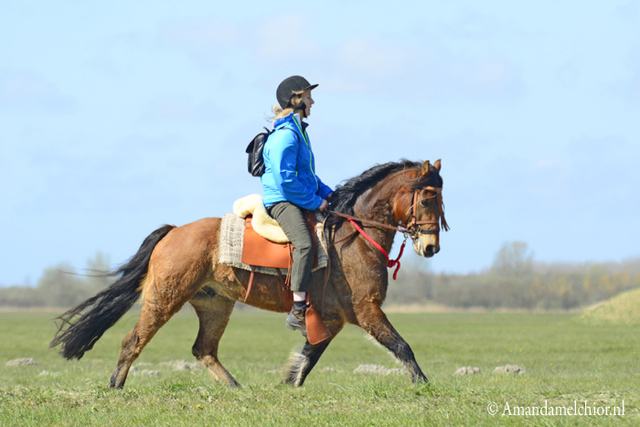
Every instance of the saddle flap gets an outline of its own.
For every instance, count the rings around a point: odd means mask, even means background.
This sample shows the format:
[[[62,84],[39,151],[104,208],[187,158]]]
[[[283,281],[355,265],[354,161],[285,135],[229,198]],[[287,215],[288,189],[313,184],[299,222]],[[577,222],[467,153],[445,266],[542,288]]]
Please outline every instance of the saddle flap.
[[[292,248],[290,243],[276,243],[266,239],[255,232],[251,224],[251,216],[248,216],[245,221],[245,226],[243,242],[242,262],[249,265],[264,267],[287,269],[291,267],[292,261],[291,254]]]

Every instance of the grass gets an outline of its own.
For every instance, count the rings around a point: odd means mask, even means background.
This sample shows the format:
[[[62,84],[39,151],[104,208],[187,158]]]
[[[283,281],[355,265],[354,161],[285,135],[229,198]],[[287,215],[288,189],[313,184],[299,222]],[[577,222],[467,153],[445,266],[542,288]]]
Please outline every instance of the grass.
[[[119,353],[120,341],[138,319],[133,311],[112,328],[80,362],[67,362],[47,346],[55,331],[50,320],[55,313],[28,312],[0,313],[0,425],[5,426],[120,426],[265,425],[348,425],[359,426],[398,425],[637,425],[640,421],[640,364],[637,357],[640,340],[639,328],[622,325],[585,325],[569,314],[486,313],[389,314],[389,318],[412,347],[422,369],[431,380],[431,385],[413,385],[406,375],[369,375],[353,373],[360,364],[374,364],[396,369],[397,365],[385,350],[371,343],[358,328],[348,327],[335,339],[301,389],[279,385],[280,371],[290,352],[301,344],[299,336],[284,327],[284,315],[242,310],[233,315],[220,347],[220,360],[244,387],[234,390],[214,383],[207,371],[176,371],[159,363],[176,360],[194,360],[189,352],[197,331],[196,315],[186,309],[169,322],[146,348],[136,363],[138,368],[159,371],[159,376],[130,375],[123,390],[112,390],[106,386]],[[625,416],[501,416],[508,402],[509,408],[539,406],[584,406],[585,400],[589,407],[621,406],[624,399]],[[525,375],[492,374],[495,367],[513,363],[527,370]],[[480,367],[481,374],[469,376],[452,376],[460,366]],[[38,365],[4,366],[7,360],[32,357]],[[486,408],[494,401],[499,413],[492,417]]]
[[[640,289],[635,289],[615,296],[609,300],[586,309],[581,317],[581,321],[587,324],[597,325],[600,324],[613,324],[640,325],[640,311],[638,308],[640,305]]]

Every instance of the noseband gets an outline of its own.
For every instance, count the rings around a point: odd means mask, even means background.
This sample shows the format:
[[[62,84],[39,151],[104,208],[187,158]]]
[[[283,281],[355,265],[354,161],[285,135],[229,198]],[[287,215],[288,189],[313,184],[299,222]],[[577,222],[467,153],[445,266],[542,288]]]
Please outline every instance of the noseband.
[[[416,189],[413,194],[413,201],[409,211],[409,217],[406,227],[405,225],[406,233],[414,240],[421,234],[439,234],[440,230],[440,222],[437,220],[418,220],[416,214],[418,199],[418,190]],[[422,200],[421,205],[424,200],[436,199],[438,203],[439,215],[445,231],[448,229],[444,216],[442,198],[442,188],[429,186],[422,189],[433,192],[436,193],[435,194]],[[420,227],[422,225],[436,226],[432,228],[425,229]]]

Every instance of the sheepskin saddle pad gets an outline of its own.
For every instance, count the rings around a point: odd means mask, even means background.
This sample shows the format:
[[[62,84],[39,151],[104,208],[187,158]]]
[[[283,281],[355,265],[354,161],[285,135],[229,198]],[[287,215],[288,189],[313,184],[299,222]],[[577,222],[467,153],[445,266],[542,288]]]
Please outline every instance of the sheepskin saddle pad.
[[[261,195],[255,194],[241,198],[233,204],[233,214],[227,214],[222,217],[220,240],[220,258],[218,263],[234,267],[266,274],[279,275],[278,270],[274,268],[248,265],[242,261],[243,256],[244,234],[247,227],[253,228],[256,233],[270,241],[278,243],[288,243],[289,241],[277,222],[269,215],[264,206]],[[313,272],[327,266],[327,254],[325,246],[322,223],[324,219],[320,213],[316,213],[317,224],[316,233],[321,244],[317,246],[317,265],[314,265]],[[249,226],[245,218],[251,216],[251,221]]]

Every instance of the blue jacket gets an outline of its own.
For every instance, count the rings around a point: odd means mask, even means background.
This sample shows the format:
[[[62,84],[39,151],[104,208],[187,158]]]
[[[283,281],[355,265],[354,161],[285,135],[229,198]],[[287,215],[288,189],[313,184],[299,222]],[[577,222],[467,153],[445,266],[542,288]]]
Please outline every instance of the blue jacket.
[[[323,183],[315,173],[315,161],[306,130],[307,124],[302,121],[302,127],[292,112],[289,116],[277,120],[274,124],[274,131],[268,138],[263,152],[265,171],[261,178],[263,189],[263,201],[265,206],[269,207],[279,202],[288,201],[302,208],[310,210],[316,210],[327,196],[331,193],[332,189]]]

